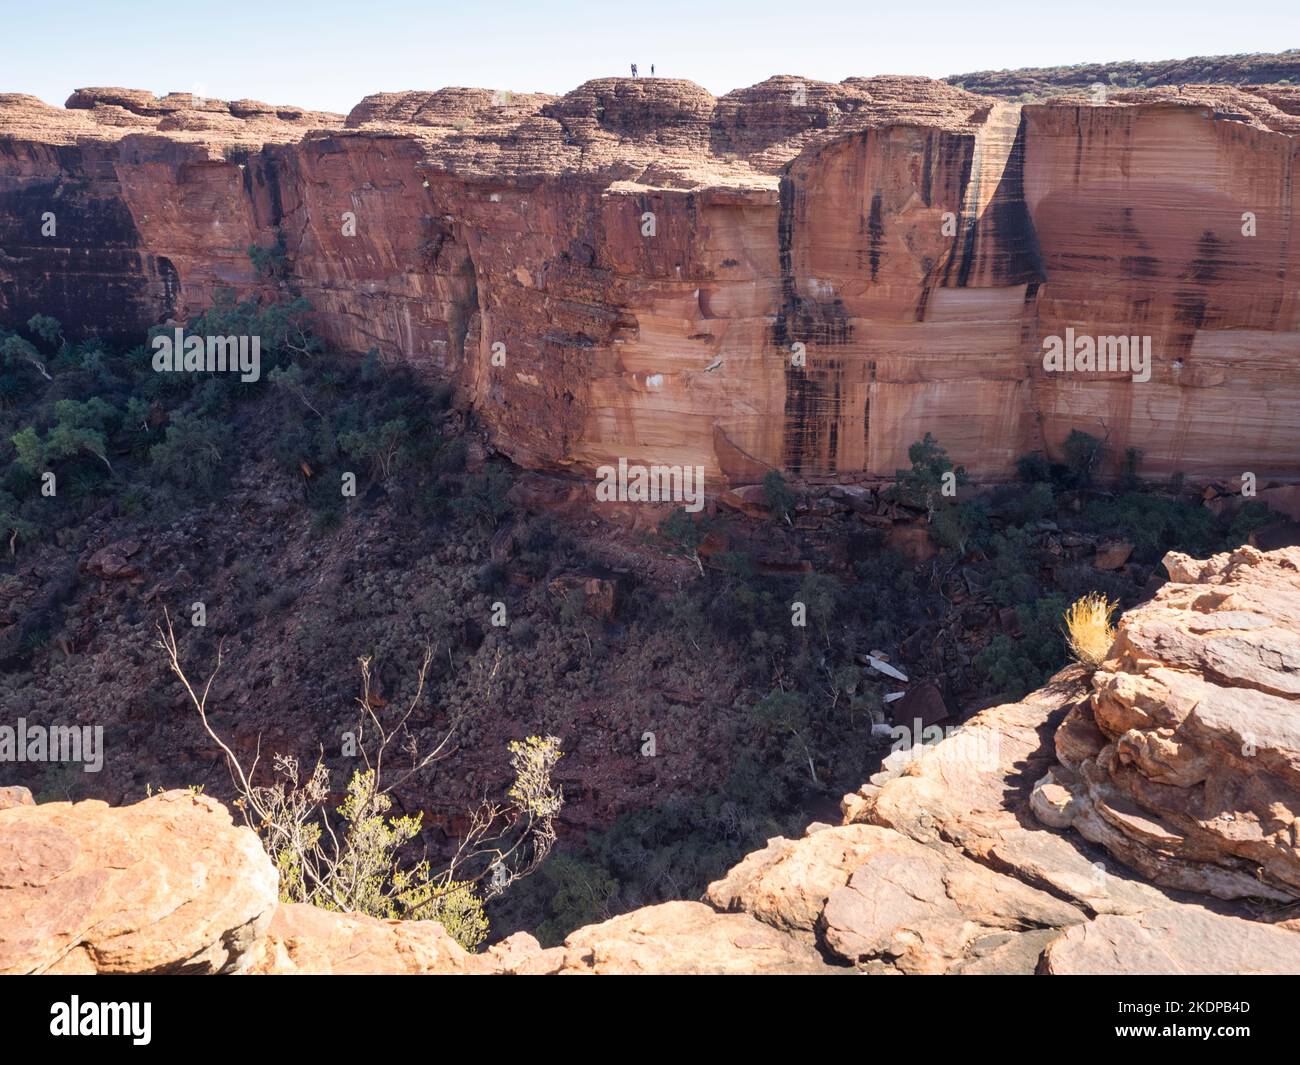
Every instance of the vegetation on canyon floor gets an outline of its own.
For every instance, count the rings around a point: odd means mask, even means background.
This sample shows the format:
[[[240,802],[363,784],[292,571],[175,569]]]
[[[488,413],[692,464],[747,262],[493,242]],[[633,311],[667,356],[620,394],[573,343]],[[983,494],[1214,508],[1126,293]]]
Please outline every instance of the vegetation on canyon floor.
[[[421,706],[434,650],[427,648],[418,670],[414,692],[406,706],[390,710],[373,687],[372,662],[360,659],[362,685],[355,725],[346,737],[365,767],[352,770],[343,801],[331,811],[330,774],[322,756],[306,774],[293,754],[274,754],[271,784],[261,783],[257,773],[260,751],[247,768],[210,722],[206,704],[222,662],[221,649],[208,680],[197,688],[186,673],[170,616],[165,614],[165,625],[158,625],[159,643],[169,668],[183,687],[206,734],[221,751],[238,797],[234,802],[275,863],[281,900],[380,918],[437,921],[468,951],[477,948],[489,930],[484,904],[536,870],[550,852],[556,838],[555,822],[563,805],[563,794],[551,778],[562,752],[558,738],[531,736],[508,744],[513,780],[503,800],[482,800],[468,815],[468,826],[445,861],[435,867],[427,856],[411,857],[422,831],[423,814],[393,816],[394,792],[407,781],[454,754],[454,723],[422,745],[412,717]]]
[[[685,579],[660,583],[629,562],[613,575],[576,530],[522,505],[512,493],[513,467],[476,454],[448,392],[378,358],[334,359],[308,334],[304,302],[272,306],[222,302],[189,327],[193,333],[263,337],[263,379],[152,371],[146,346],[118,352],[92,341],[70,342],[53,319],[34,317],[25,335],[0,335],[0,554],[0,705],[35,718],[64,716],[74,706],[110,726],[111,769],[98,780],[30,768],[46,798],[95,793],[120,801],[156,783],[201,784],[222,798],[235,798],[221,758],[178,700],[153,647],[164,605],[186,614],[192,599],[207,601],[208,624],[187,627],[181,643],[194,662],[212,661],[223,639],[240,666],[214,683],[213,718],[242,755],[265,733],[281,753],[349,774],[357,768],[336,750],[355,717],[354,660],[372,659],[376,694],[391,705],[408,705],[427,648],[435,648],[419,740],[454,734],[458,758],[422,770],[391,792],[392,810],[368,812],[384,822],[419,815],[432,850],[453,851],[467,799],[510,786],[506,742],[521,735],[559,736],[568,755],[557,771],[575,821],[539,872],[487,906],[497,935],[525,926],[552,943],[573,927],[648,903],[690,896],[770,835],[797,831],[872,773],[884,750],[871,734],[889,684],[862,660],[874,651],[937,683],[954,706],[1021,695],[1067,661],[1067,604],[1089,594],[1131,606],[1169,548],[1204,554],[1236,545],[1269,516],[1255,503],[1220,517],[1179,490],[1141,485],[1139,454],[1125,456],[1126,479],[1114,488],[1095,484],[1107,441],[1077,432],[1057,464],[1032,454],[1020,462],[1020,483],[978,493],[964,490],[964,472],[932,436],[916,443],[892,500],[926,527],[940,554],[917,565],[891,550],[885,529],[842,514],[811,530],[800,525],[805,493],[775,473],[763,482],[771,521],[673,514],[657,544],[620,547],[628,561],[668,548],[689,560]],[[1120,537],[1132,544],[1132,567],[1108,572],[1070,555],[1072,538]],[[593,614],[570,577],[605,573],[621,584],[617,612]],[[818,564],[782,570],[769,564],[772,553]],[[479,939],[478,916],[465,910],[464,941]],[[647,729],[662,747],[656,758],[639,754]],[[340,493],[345,472],[357,474],[356,498]],[[807,625],[791,625],[794,601],[806,604]],[[57,494],[42,495],[43,473],[56,474]],[[487,621],[501,603],[508,625]]]

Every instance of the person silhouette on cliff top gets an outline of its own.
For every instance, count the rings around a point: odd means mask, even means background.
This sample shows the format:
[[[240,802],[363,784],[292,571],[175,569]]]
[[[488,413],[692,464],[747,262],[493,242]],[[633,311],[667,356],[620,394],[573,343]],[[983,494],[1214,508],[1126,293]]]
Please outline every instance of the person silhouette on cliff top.
[[[633,63],[631,65],[631,74],[633,78],[636,78],[638,73],[637,64]]]

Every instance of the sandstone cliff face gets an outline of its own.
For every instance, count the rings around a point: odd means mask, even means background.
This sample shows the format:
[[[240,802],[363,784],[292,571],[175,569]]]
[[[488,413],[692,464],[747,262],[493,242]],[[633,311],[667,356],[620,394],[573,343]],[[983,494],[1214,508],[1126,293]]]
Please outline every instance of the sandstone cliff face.
[[[1292,131],[1284,136],[1249,121],[1249,95],[1221,89],[1219,107],[1239,107],[1242,120],[1205,122],[1198,109],[1173,99],[1145,105],[1125,102],[1107,108],[1047,107],[1026,109],[1026,205],[1041,247],[1045,280],[1037,302],[1039,333],[1139,334],[1152,337],[1151,381],[1139,385],[1116,373],[1103,383],[1060,374],[1035,378],[1033,408],[1043,416],[1050,445],[1059,443],[1070,429],[1107,425],[1114,448],[1139,447],[1153,467],[1203,476],[1226,461],[1221,442],[1234,439],[1251,443],[1227,449],[1242,470],[1265,469],[1277,474],[1295,466],[1294,449],[1280,426],[1297,424],[1297,395],[1288,385],[1275,392],[1273,383],[1284,381],[1300,340],[1300,310],[1295,283],[1300,253],[1285,190],[1297,159],[1293,118],[1279,125]],[[1254,236],[1243,235],[1246,212],[1254,217]]]
[[[625,456],[630,462],[703,464],[711,491],[758,481],[769,467],[836,482],[891,475],[928,430],[979,478],[1006,477],[1018,455],[1040,448],[1055,457],[1072,428],[1108,436],[1116,461],[1130,445],[1144,452],[1143,475],[1296,477],[1292,437],[1300,400],[1300,255],[1290,209],[1300,111],[1287,87],[1158,89],[1116,95],[1103,107],[1072,100],[1020,107],[919,78],[849,79],[837,86],[782,76],[717,99],[689,82],[659,79],[593,81],[560,98],[461,89],[370,96],[344,118],[264,105],[82,89],[62,112],[25,96],[0,96],[0,322],[15,326],[37,311],[135,343],[152,324],[197,313],[225,289],[241,296],[299,292],[314,304],[317,329],[341,349],[379,351],[455,381],[503,450],[525,466],[583,472]],[[1152,376],[1045,373],[1042,340],[1070,328],[1080,334],[1151,336]],[[257,277],[246,248],[284,243],[284,279]],[[58,231],[41,234],[47,211]]]
[[[1300,973],[1300,876],[1297,700],[1300,690],[1300,548],[1269,553],[1246,548],[1199,563],[1170,555],[1171,581],[1154,600],[1125,616],[1109,661],[1091,678],[1073,666],[1024,701],[986,709],[938,744],[891,755],[880,772],[844,802],[842,825],[812,824],[801,839],[774,838],[708,887],[704,900],[655,905],[574,931],[561,946],[545,950],[522,932],[477,955],[467,955],[435,923],[382,921],[275,903],[275,873],[250,830],[232,828],[227,811],[208,799],[174,791],[116,811],[96,802],[34,806],[20,789],[0,789],[0,972],[163,971],[282,973],[1047,973]]]

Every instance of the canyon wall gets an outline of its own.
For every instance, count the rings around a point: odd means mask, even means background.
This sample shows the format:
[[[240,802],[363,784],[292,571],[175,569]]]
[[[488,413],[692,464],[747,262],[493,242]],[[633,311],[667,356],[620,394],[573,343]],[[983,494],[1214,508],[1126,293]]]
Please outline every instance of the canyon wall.
[[[526,467],[583,473],[618,461],[704,465],[711,493],[779,468],[809,480],[860,481],[890,476],[927,431],[978,479],[1010,477],[1017,456],[1039,449],[1055,459],[1074,428],[1107,438],[1115,470],[1127,447],[1140,450],[1143,476],[1297,478],[1293,427],[1300,423],[1300,239],[1291,224],[1300,88],[1163,88],[1019,106],[918,77],[851,78],[837,85],[780,76],[717,99],[690,82],[662,79],[593,80],[561,98],[461,89],[373,95],[344,116],[114,89],[81,89],[62,111],[25,96],[0,96],[0,324],[17,328],[36,312],[57,316],[71,335],[142,344],[150,326],[194,315],[222,295],[308,298],[318,332],[342,351],[371,350],[453,381],[503,451]],[[1151,337],[1149,381],[1128,372],[1047,372],[1042,342],[1069,329],[1081,336]],[[257,272],[248,245],[284,249],[275,276]]]

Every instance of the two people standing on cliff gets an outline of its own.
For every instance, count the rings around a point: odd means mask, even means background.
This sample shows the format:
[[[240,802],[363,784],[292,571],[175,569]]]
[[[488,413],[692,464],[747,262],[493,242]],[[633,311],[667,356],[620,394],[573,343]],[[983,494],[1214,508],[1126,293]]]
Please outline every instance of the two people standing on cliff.
[[[638,68],[636,63],[631,63],[631,74],[634,79],[638,76]],[[650,68],[650,75],[652,78],[655,74],[655,67],[653,63]]]

